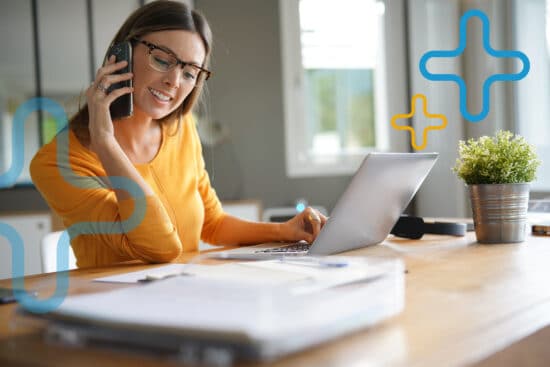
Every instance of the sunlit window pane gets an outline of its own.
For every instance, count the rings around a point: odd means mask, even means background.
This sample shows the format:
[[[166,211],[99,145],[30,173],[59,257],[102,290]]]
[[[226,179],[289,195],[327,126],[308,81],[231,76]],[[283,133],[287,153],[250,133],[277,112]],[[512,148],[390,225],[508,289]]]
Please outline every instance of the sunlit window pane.
[[[300,0],[299,9],[301,37],[302,65],[304,73],[305,111],[307,125],[307,137],[310,153],[315,156],[356,153],[365,148],[376,146],[375,131],[375,107],[374,98],[375,88],[374,77],[379,59],[381,34],[381,17],[384,11],[383,3],[373,0],[345,0],[336,2],[328,0]]]

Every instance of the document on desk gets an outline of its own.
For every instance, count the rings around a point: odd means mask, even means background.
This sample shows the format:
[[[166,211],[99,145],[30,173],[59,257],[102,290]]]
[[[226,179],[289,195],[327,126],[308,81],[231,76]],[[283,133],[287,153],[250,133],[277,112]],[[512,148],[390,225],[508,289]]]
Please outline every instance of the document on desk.
[[[253,283],[257,282],[270,285],[275,285],[306,280],[314,276],[322,275],[319,270],[311,267],[285,267],[286,264],[269,264],[269,262],[262,261],[257,263],[253,262],[233,263],[218,265],[184,264],[172,264],[150,269],[94,279],[94,281],[102,282],[129,283],[137,283],[141,281],[152,281],[165,279],[177,276],[194,276],[202,278],[238,281],[245,283]],[[340,273],[344,270],[349,269],[340,269]]]
[[[234,280],[245,282],[259,282],[273,285],[301,281],[308,279],[318,280],[316,286],[326,287],[345,282],[377,276],[382,271],[380,267],[366,265],[363,259],[355,257],[341,257],[314,257],[284,258],[273,260],[236,262],[219,265],[181,264],[171,264],[144,270],[93,279],[99,282],[132,283],[164,279],[174,276],[198,276],[204,278]]]
[[[166,265],[144,270],[125,273],[104,277],[94,279],[94,281],[100,282],[119,283],[136,283],[143,279],[145,279],[148,275],[153,274],[158,275],[183,273],[188,264],[169,264]]]
[[[200,348],[202,352],[214,346],[246,359],[269,360],[377,323],[400,312],[404,306],[404,268],[401,260],[394,259],[372,262],[355,260],[345,267],[338,267],[270,261],[225,264],[199,267],[196,275],[171,277],[158,281],[103,293],[69,296],[58,309],[45,316],[51,321],[47,334],[65,342],[85,344],[104,339],[108,341],[121,340],[127,345],[134,345],[138,348],[156,348],[173,350],[176,355],[187,348]],[[217,268],[206,273],[203,267]]]

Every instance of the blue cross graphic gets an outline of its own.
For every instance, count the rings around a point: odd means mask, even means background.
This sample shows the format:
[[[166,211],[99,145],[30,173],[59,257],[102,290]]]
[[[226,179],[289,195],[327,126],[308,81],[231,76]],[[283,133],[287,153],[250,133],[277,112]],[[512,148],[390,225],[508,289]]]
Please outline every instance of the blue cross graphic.
[[[478,122],[487,117],[490,109],[490,88],[493,83],[497,81],[517,81],[523,79],[528,73],[530,69],[530,63],[528,57],[523,53],[519,51],[507,50],[496,50],[491,47],[490,42],[490,23],[486,14],[477,9],[471,9],[464,13],[460,20],[459,37],[459,46],[454,50],[435,50],[427,52],[421,57],[419,64],[419,68],[422,75],[427,79],[433,81],[452,81],[457,83],[459,87],[460,99],[460,111],[464,118],[471,122]],[[482,22],[482,27],[483,47],[489,55],[499,58],[515,58],[520,59],[523,64],[523,68],[519,73],[513,74],[493,74],[483,82],[482,105],[482,111],[478,114],[469,114],[467,106],[467,89],[464,81],[459,75],[453,74],[434,74],[429,72],[426,67],[428,60],[432,58],[437,58],[456,57],[461,55],[465,50],[467,38],[466,33],[468,20],[472,17],[478,17]]]

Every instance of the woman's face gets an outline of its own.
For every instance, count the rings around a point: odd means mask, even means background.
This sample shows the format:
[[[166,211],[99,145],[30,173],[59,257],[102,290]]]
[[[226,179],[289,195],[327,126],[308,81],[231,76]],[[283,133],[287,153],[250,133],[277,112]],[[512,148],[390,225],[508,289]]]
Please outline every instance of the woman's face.
[[[179,65],[168,71],[162,72],[157,69],[165,64],[165,56],[171,54],[181,61],[188,62],[202,66],[205,58],[205,49],[199,34],[188,31],[176,30],[155,32],[145,35],[139,39],[169,51],[167,55],[158,49],[154,51],[158,57],[153,59],[157,62],[152,66],[148,46],[142,43],[136,43],[133,56],[134,90],[133,94],[134,102],[134,108],[155,120],[163,118],[175,110],[191,92],[195,86],[195,78]]]

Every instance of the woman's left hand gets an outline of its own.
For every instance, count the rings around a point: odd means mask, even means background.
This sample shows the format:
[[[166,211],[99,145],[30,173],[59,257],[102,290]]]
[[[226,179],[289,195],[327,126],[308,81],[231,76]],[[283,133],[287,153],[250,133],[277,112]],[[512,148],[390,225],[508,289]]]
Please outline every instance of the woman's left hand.
[[[294,242],[295,241],[306,240],[309,244],[313,242],[326,222],[328,218],[318,211],[308,206],[307,208],[288,221],[282,224],[283,231],[282,236],[283,236],[282,240]]]

